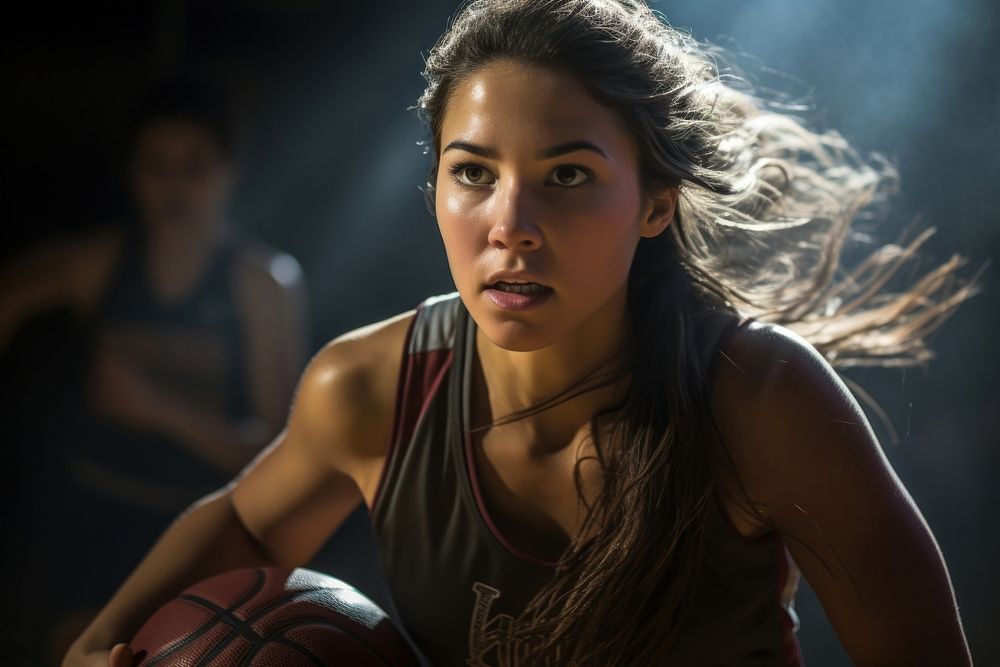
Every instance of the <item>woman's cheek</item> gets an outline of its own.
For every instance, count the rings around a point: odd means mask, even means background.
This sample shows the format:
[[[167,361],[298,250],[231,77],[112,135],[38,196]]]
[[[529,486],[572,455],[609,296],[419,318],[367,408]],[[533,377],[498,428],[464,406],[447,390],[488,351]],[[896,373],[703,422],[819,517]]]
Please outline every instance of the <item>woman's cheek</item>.
[[[477,249],[479,244],[477,237],[478,233],[474,222],[458,216],[454,216],[446,213],[438,217],[440,231],[453,277],[458,285],[464,289],[475,289],[479,279],[476,274],[477,268],[476,260],[478,253]]]
[[[635,245],[623,220],[595,216],[578,221],[572,240],[563,247],[560,254],[570,259],[570,265],[577,268],[578,278],[589,286],[600,290],[604,287],[617,288],[616,281],[627,275]]]

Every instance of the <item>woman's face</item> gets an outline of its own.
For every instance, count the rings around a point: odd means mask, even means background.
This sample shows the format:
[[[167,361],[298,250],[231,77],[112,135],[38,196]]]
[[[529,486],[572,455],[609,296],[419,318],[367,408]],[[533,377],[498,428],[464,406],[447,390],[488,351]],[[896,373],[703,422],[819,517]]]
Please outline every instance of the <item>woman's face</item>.
[[[453,277],[463,302],[482,331],[501,348],[520,351],[540,349],[554,343],[611,304],[618,306],[617,317],[622,317],[629,270],[640,237],[658,235],[672,219],[676,190],[668,196],[667,209],[641,196],[636,147],[617,114],[593,99],[582,85],[566,74],[505,59],[483,66],[453,89],[442,124],[436,191],[436,216]],[[491,275],[498,270],[526,271],[552,290],[543,304],[525,311],[500,308],[486,290]]]
[[[229,162],[208,130],[195,123],[182,119],[163,118],[149,122],[138,132],[133,151],[130,174],[133,196],[146,225],[160,225],[191,231],[202,230],[216,226],[224,216],[231,185],[231,170]]]

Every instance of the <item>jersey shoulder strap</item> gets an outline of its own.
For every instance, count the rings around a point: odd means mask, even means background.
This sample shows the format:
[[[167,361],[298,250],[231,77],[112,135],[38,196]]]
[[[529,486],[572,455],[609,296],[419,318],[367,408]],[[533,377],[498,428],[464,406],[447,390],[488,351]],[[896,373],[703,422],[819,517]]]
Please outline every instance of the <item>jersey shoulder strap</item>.
[[[384,495],[386,485],[397,476],[397,470],[420,421],[424,417],[433,398],[447,387],[445,380],[454,360],[456,333],[456,320],[460,304],[458,291],[426,298],[418,304],[405,336],[395,396],[393,425],[382,473],[373,500],[373,509],[378,507],[380,498]]]

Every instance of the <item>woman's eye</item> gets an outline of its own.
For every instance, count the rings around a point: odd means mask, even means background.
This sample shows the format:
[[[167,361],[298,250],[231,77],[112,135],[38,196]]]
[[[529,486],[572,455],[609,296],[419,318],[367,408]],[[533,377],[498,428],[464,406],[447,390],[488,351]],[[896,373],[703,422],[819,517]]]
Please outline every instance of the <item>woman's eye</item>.
[[[477,165],[465,163],[459,163],[450,167],[449,171],[458,183],[465,185],[477,186],[492,184],[488,179],[490,174],[487,170]]]
[[[594,178],[594,172],[587,167],[571,165],[561,165],[555,169],[552,173],[553,178],[558,185],[568,187],[574,187],[582,184]],[[579,175],[583,176],[582,180]]]
[[[472,163],[458,163],[451,166],[448,170],[454,180],[461,185],[470,186],[483,186],[495,184],[495,180],[487,169]],[[551,174],[551,179],[545,182],[561,187],[570,188],[579,186],[595,178],[595,174],[590,168],[580,165],[560,165]]]

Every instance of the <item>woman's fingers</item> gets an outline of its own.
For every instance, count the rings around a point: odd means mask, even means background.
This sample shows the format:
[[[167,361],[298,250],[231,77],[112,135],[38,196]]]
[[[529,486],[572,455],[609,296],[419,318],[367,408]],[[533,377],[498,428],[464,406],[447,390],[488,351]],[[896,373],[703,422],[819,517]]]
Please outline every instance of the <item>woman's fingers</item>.
[[[108,667],[132,667],[133,654],[129,646],[124,643],[120,643],[113,646],[109,654]]]

